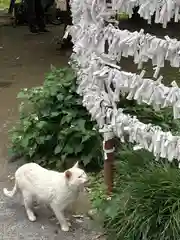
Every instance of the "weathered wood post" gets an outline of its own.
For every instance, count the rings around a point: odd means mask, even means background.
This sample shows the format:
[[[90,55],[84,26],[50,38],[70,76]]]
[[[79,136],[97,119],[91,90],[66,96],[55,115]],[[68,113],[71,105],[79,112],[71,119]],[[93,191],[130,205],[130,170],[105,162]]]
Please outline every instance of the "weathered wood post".
[[[104,177],[105,183],[107,187],[107,195],[110,196],[111,196],[113,189],[113,182],[114,164],[114,156],[115,146],[114,135],[112,129],[107,129],[109,128],[105,129],[104,134],[103,148],[104,152]],[[108,10],[111,11],[112,7],[112,0],[106,0],[106,5]],[[105,53],[108,54],[109,47],[108,45],[108,41],[105,41]],[[106,25],[109,23],[105,22],[105,26]],[[114,16],[113,19],[110,20],[114,20]]]
[[[108,129],[105,129],[104,134],[103,148],[104,152],[104,177],[105,183],[107,187],[107,194],[109,197],[112,193],[113,187],[113,179],[114,161],[114,156],[115,146],[114,135],[112,131]]]

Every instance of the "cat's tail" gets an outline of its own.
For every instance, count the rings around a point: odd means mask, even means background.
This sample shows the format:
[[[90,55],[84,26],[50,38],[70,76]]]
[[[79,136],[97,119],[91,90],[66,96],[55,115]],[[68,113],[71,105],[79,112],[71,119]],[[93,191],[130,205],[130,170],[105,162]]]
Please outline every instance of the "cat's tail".
[[[8,189],[6,188],[3,189],[3,192],[6,197],[12,198],[17,192],[17,184],[15,181],[15,184],[12,190],[13,191],[8,191]]]

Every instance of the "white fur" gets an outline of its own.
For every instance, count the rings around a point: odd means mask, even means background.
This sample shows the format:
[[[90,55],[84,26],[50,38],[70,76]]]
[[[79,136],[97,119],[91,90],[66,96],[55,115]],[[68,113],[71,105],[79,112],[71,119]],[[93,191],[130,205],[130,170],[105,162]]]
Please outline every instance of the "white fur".
[[[62,231],[69,231],[69,225],[66,220],[64,216],[64,210],[72,203],[78,198],[79,192],[87,181],[87,175],[83,170],[79,168],[77,163],[70,169],[62,173],[45,169],[35,163],[28,163],[20,167],[15,173],[15,184],[13,190],[9,192],[5,187],[3,190],[4,194],[8,197],[12,198],[18,191],[22,193],[24,204],[28,217],[30,221],[35,221],[36,217],[32,209],[32,204],[34,200],[50,205],[60,223]]]

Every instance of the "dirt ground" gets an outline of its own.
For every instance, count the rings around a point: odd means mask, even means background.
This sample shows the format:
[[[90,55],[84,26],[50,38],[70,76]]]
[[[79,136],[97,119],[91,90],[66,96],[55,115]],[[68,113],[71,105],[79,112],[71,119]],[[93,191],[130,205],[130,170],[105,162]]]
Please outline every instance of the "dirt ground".
[[[73,221],[71,231],[67,233],[62,232],[56,222],[49,219],[51,213],[46,210],[48,209],[37,209],[37,222],[33,223],[29,222],[25,214],[24,209],[18,202],[18,199],[8,199],[3,196],[2,191],[3,187],[12,187],[14,182],[12,178],[17,167],[22,164],[22,161],[8,164],[8,131],[18,118],[18,101],[16,97],[20,89],[41,85],[44,79],[44,74],[50,70],[50,65],[52,64],[57,67],[67,65],[68,59],[71,53],[66,51],[57,51],[57,46],[53,38],[62,35],[61,31],[61,27],[55,27],[49,26],[51,32],[34,36],[29,33],[27,27],[20,27],[14,28],[10,27],[0,27],[0,110],[0,239],[5,240],[18,240],[22,239],[29,240],[49,240],[58,239],[73,240],[71,239],[84,240],[92,239],[98,234],[92,231],[89,220],[86,219],[82,222],[75,219]]]
[[[52,64],[57,67],[67,65],[68,59],[70,52],[64,51],[58,51],[56,41],[54,40],[57,36],[61,37],[62,33],[62,26],[55,27],[49,26],[50,33],[41,34],[35,36],[30,34],[26,26],[14,28],[10,26],[6,27],[0,27],[0,100],[0,147],[1,145],[0,159],[2,165],[3,158],[1,156],[6,157],[7,155],[7,131],[17,118],[18,116],[18,102],[16,97],[20,89],[40,85],[43,81],[45,73],[49,71],[51,63]]]

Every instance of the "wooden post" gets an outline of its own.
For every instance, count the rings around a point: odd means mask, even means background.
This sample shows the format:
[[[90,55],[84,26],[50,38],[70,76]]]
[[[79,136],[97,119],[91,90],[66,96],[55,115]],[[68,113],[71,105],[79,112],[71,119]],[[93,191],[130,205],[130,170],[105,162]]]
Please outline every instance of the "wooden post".
[[[104,140],[103,144],[104,154],[104,175],[105,183],[107,187],[107,194],[109,197],[112,193],[113,187],[113,178],[114,160],[114,153],[115,147],[114,140],[114,136],[112,132],[109,131],[104,133]]]

